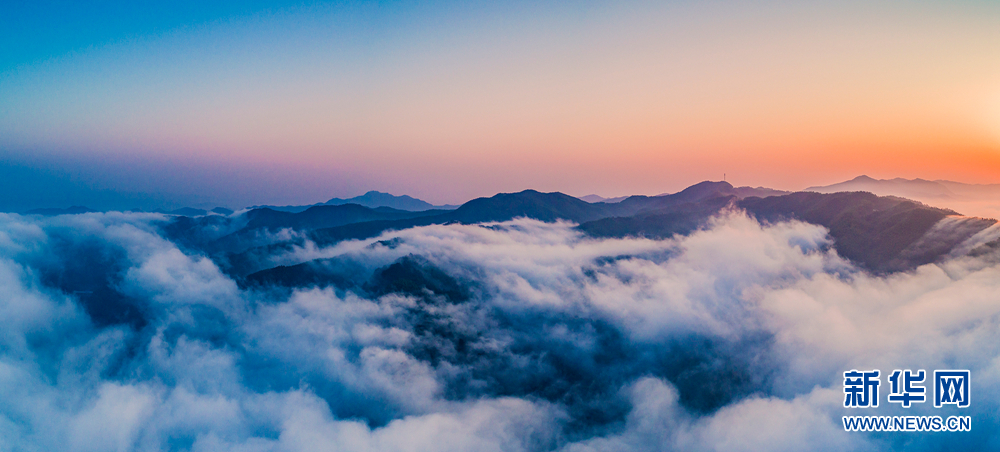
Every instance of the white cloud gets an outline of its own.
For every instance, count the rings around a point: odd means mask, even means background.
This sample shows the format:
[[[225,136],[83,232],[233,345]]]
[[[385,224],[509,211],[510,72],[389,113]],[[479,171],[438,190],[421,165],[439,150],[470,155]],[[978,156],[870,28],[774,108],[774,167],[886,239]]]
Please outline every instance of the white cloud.
[[[763,226],[735,211],[715,219],[705,230],[667,240],[587,238],[567,223],[545,223],[523,219],[488,225],[439,225],[389,232],[373,240],[344,242],[324,249],[309,244],[274,259],[289,263],[316,257],[346,257],[372,272],[410,254],[419,255],[466,286],[472,297],[466,301],[393,294],[378,297],[328,288],[294,290],[289,294],[243,291],[208,258],[187,254],[157,233],[157,215],[95,214],[49,218],[0,217],[0,450],[552,450],[818,450],[895,449],[902,445],[840,428],[842,371],[854,368],[972,368],[976,431],[963,438],[976,445],[995,444],[1000,391],[1000,269],[995,260],[962,257],[890,276],[867,275],[836,255],[824,228],[794,221]],[[762,335],[765,359],[742,371],[768,373],[760,384],[706,413],[686,407],[681,394],[691,388],[669,381],[665,363],[650,357],[693,336],[727,346]],[[54,256],[66,256],[83,243],[115,258],[111,286],[140,304],[149,324],[139,331],[128,325],[94,326],[76,300],[43,277]],[[593,428],[581,420],[570,390],[585,383],[612,391],[588,393],[594,403],[624,403],[623,415]],[[467,351],[453,360],[427,358],[421,349],[462,340]],[[934,449],[934,438],[915,434],[906,447]],[[709,346],[705,367],[745,352],[716,353]],[[558,372],[564,368],[582,373],[576,381]],[[398,237],[398,247],[369,245]],[[886,405],[878,414],[894,414],[900,409]],[[705,385],[718,384],[708,370]]]

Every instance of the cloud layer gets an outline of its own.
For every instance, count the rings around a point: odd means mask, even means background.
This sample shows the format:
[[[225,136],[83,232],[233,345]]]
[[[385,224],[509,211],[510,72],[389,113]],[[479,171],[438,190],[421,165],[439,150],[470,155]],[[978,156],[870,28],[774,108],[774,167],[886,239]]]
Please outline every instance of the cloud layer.
[[[0,214],[0,450],[283,450],[566,450],[934,450],[957,444],[967,448],[998,447],[1000,368],[1000,266],[995,256],[962,257],[885,277],[871,276],[835,254],[825,228],[798,222],[762,225],[736,211],[715,218],[706,229],[668,240],[586,238],[568,224],[520,219],[496,224],[426,226],[321,248],[307,242],[269,257],[275,265],[309,264],[321,277],[308,286],[291,288],[234,281],[211,259],[163,238],[163,216],[151,214],[90,214],[44,218]],[[871,434],[842,431],[840,416],[847,414],[899,415],[905,411],[890,403],[865,414],[843,410],[842,372],[853,368],[971,369],[973,405],[965,410],[916,406],[904,414],[973,416],[972,433]]]

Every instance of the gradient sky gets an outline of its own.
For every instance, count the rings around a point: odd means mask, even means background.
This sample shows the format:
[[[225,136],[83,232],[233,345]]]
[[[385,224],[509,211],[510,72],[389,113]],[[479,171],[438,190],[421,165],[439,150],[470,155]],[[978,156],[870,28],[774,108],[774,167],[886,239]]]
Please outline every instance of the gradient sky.
[[[415,196],[436,203],[459,203],[474,197],[529,188],[580,195],[658,194],[724,176],[735,184],[794,189],[837,182],[860,175],[1000,183],[1000,1],[672,2],[214,2],[79,2],[50,1],[0,7],[0,211],[77,204],[108,208],[311,203],[376,190]]]

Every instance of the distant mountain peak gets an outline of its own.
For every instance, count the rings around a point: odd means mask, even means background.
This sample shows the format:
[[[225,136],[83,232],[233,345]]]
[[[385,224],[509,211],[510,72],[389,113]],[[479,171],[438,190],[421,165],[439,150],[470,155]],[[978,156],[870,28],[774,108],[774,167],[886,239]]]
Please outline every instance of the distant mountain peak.
[[[910,199],[951,199],[955,195],[946,185],[939,182],[920,179],[906,179],[902,178],[886,179],[876,179],[863,175],[847,181],[830,185],[809,187],[805,191],[824,193],[861,191],[869,192],[882,196],[898,196]]]
[[[384,207],[389,207],[395,209],[411,211],[419,211],[435,209],[435,206],[425,201],[406,195],[398,196],[375,190],[370,190],[364,194],[351,198],[344,199],[340,198],[333,198],[324,203],[326,205],[332,205],[355,204],[371,208]]]
[[[375,190],[370,190],[362,195],[349,198],[333,198],[325,202],[308,205],[276,206],[268,205],[257,205],[249,208],[268,208],[279,211],[298,213],[316,206],[336,206],[354,204],[372,209],[385,208],[415,212],[430,210],[451,210],[456,209],[458,205],[444,205],[436,206],[422,200],[406,195],[397,196],[392,194]]]
[[[728,191],[734,189],[733,185],[732,185],[726,181],[704,181],[688,187],[681,191],[680,193],[688,192],[717,191]]]
[[[596,194],[585,195],[577,198],[587,202],[592,203],[604,202],[605,203],[617,203],[622,201],[628,198],[628,196],[622,196],[618,197],[606,198]]]
[[[733,186],[727,182],[723,181],[703,181],[685,188],[679,192],[675,193],[663,193],[655,197],[674,196],[691,200],[700,200],[704,198],[709,197],[734,194],[735,190]]]

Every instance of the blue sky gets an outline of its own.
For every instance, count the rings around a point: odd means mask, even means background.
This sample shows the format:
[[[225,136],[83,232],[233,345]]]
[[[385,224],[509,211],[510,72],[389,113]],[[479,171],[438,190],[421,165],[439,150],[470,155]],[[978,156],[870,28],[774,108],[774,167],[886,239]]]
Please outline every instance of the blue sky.
[[[180,28],[203,26],[222,21],[304,6],[309,2],[293,1],[248,1],[225,0],[211,2],[182,0],[167,2],[104,1],[63,1],[40,0],[28,2],[7,2],[2,6],[4,14],[0,16],[0,41],[8,44],[0,47],[0,73],[22,65],[29,65],[73,53],[79,53],[110,44],[168,33]]]

